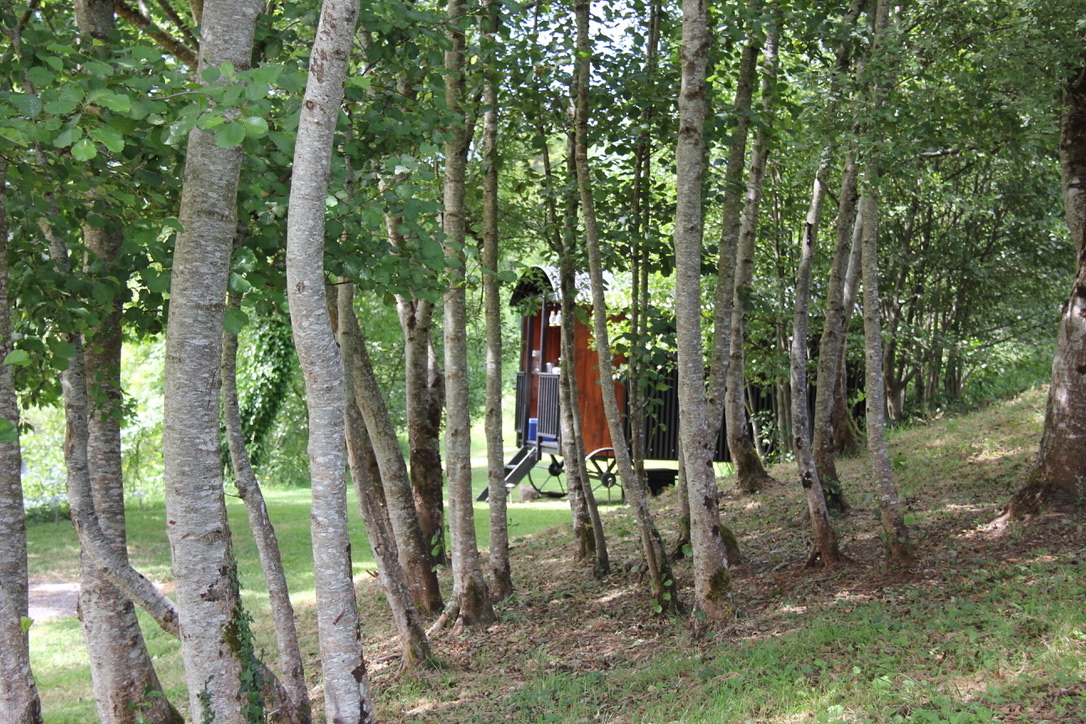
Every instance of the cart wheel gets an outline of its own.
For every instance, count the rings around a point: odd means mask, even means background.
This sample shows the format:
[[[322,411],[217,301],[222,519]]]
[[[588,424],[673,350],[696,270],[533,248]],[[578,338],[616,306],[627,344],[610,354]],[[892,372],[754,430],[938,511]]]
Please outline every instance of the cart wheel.
[[[617,464],[614,455],[614,449],[609,447],[595,450],[586,456],[588,477],[599,481],[596,487],[610,488],[618,483],[618,477],[616,472]]]
[[[558,477],[564,472],[564,461],[558,459],[552,455],[552,460],[548,468],[549,475],[553,477]]]

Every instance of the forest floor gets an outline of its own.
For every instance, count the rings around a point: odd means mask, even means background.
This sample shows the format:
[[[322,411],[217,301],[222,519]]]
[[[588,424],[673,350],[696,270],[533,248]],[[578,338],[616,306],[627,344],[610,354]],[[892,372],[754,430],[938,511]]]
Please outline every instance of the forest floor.
[[[1086,722],[1086,526],[1082,517],[1049,515],[1005,527],[990,525],[1023,480],[1035,454],[1045,395],[1036,390],[989,409],[902,428],[890,437],[895,475],[907,507],[919,562],[913,570],[889,570],[883,561],[875,499],[864,456],[844,460],[840,470],[851,511],[833,520],[849,564],[830,569],[803,569],[809,539],[804,500],[793,463],[771,470],[779,482],[751,496],[737,493],[732,479],[723,479],[722,518],[738,534],[743,558],[732,570],[738,620],[719,630],[694,638],[683,616],[656,616],[651,611],[634,522],[625,506],[604,506],[612,573],[598,580],[574,560],[568,525],[514,540],[511,551],[516,593],[497,607],[499,622],[482,631],[441,635],[433,642],[440,669],[401,673],[393,630],[373,619],[366,633],[367,656],[381,720],[425,722],[507,721],[714,722]],[[657,522],[666,543],[676,539],[675,492],[667,492],[654,501]],[[673,571],[680,590],[690,597],[690,563],[680,560]],[[382,596],[375,582],[364,582],[361,599],[377,604]]]

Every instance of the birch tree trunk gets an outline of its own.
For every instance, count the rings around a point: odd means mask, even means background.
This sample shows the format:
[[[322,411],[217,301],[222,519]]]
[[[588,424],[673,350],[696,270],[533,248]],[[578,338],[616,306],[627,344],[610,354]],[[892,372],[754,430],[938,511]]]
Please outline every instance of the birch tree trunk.
[[[827,567],[835,565],[841,560],[836,534],[830,521],[827,504],[812,452],[809,428],[807,366],[807,344],[811,279],[818,225],[825,196],[825,188],[821,178],[816,174],[811,202],[802,237],[800,257],[796,283],[790,378],[791,387],[793,448],[799,468],[801,486],[805,491],[812,529],[813,545],[806,566],[813,566],[817,560]]]
[[[0,540],[5,541],[0,548],[0,721],[16,724],[41,724],[41,704],[30,664],[28,633],[24,626],[28,612],[28,586],[26,529],[21,477],[21,454],[18,434],[19,410],[14,383],[14,368],[10,365],[0,365],[0,415],[10,426],[6,435],[0,438]],[[5,162],[0,161],[0,362],[12,351],[8,253],[9,224],[6,206],[7,183]]]
[[[1065,215],[1077,256],[1076,276],[1063,313],[1058,332],[1043,431],[1037,460],[1027,483],[1009,503],[1004,514],[1004,518],[1021,518],[1044,509],[1081,514],[1086,500],[1086,68],[1082,68],[1066,83],[1061,126],[1060,155]]]
[[[305,95],[299,117],[287,222],[287,283],[293,334],[305,380],[309,427],[309,456],[312,493],[311,523],[318,633],[327,722],[372,722],[373,708],[360,642],[359,616],[352,575],[351,552],[346,505],[344,403],[343,366],[329,317],[324,278],[325,202],[329,180],[331,154],[358,9],[356,0],[324,0],[311,55]]]
[[[486,62],[483,92],[483,213],[482,230],[483,242],[482,265],[486,338],[486,396],[485,429],[488,464],[488,489],[490,544],[489,552],[491,597],[496,601],[505,600],[513,591],[508,544],[509,538],[507,515],[502,424],[503,377],[502,372],[501,307],[497,275],[499,259],[498,250],[498,85],[499,81],[494,50],[500,8],[495,0],[485,0],[483,41]]]
[[[291,603],[277,538],[268,514],[260,485],[253,470],[247,449],[241,420],[236,378],[238,339],[237,334],[224,330],[221,372],[222,377],[223,419],[237,491],[244,504],[263,572],[273,618],[282,680],[294,708],[294,718],[300,722],[310,722],[312,717],[304,671],[294,618],[294,610]],[[240,297],[230,294],[227,307],[235,309],[240,308]]]
[[[577,85],[575,139],[575,153],[577,177],[590,270],[593,306],[593,327],[599,361],[600,383],[604,407],[619,474],[622,479],[625,493],[637,521],[648,573],[648,580],[655,607],[659,612],[677,610],[678,603],[668,561],[649,506],[647,485],[636,474],[631,460],[614,387],[612,354],[608,334],[600,240],[594,208],[587,151],[588,84],[590,76],[591,48],[589,40],[589,0],[577,0],[575,7],[577,30]]]
[[[367,429],[355,393],[354,374],[357,364],[356,356],[364,350],[353,302],[353,286],[345,279],[341,279],[337,289],[336,331],[343,357],[346,437],[349,464],[359,507],[364,521],[382,585],[385,590],[401,642],[402,662],[405,669],[427,664],[431,657],[431,650],[410,592],[404,571],[398,558],[398,550],[385,523],[386,518],[369,469],[364,460],[364,449],[369,446]]]
[[[475,534],[471,482],[470,437],[470,408],[467,365],[465,265],[464,245],[466,228],[464,214],[465,176],[469,138],[463,121],[461,104],[464,91],[464,34],[465,8],[462,0],[448,0],[447,9],[449,47],[445,50],[445,94],[447,111],[456,117],[445,146],[444,205],[445,256],[450,262],[449,278],[450,286],[444,297],[445,364],[447,413],[446,424],[446,453],[453,577],[453,606],[457,608],[456,627],[488,625],[495,617],[483,575]]]
[[[878,492],[883,543],[890,563],[906,567],[914,561],[914,551],[901,508],[900,496],[893,478],[885,435],[886,413],[886,389],[884,372],[880,301],[878,286],[878,200],[879,160],[875,151],[867,159],[859,210],[863,217],[862,271],[865,342],[866,416],[867,441]],[[890,0],[877,0],[871,55],[872,59],[881,61],[889,22]],[[879,108],[883,103],[881,85],[878,78],[872,78],[868,87],[871,108]],[[873,128],[867,132],[875,141]]]
[[[704,124],[707,101],[706,74],[709,43],[705,0],[683,0],[681,57],[682,77],[679,99],[679,127],[676,151],[676,219],[674,236],[676,267],[675,299],[678,367],[679,434],[689,499],[695,597],[693,615],[719,621],[730,619],[735,613],[731,588],[731,579],[719,521],[718,494],[712,463],[714,447],[706,417],[707,407],[701,325],[701,267],[703,232]]]
[[[766,471],[751,436],[745,401],[745,344],[747,320],[751,304],[755,247],[759,209],[770,142],[768,130],[763,127],[757,132],[746,191],[737,250],[725,402],[727,440],[732,463],[735,467],[738,488],[744,492],[754,492],[773,480]],[[768,116],[773,104],[772,84],[776,74],[777,42],[778,31],[775,19],[765,42],[762,88],[762,113]]]
[[[164,428],[163,443],[167,520],[191,716],[196,722],[214,718],[217,724],[241,723],[252,692],[242,689],[247,667],[237,646],[223,646],[224,640],[237,640],[244,617],[237,585],[223,494],[219,430],[219,369],[227,279],[236,226],[236,196],[243,149],[217,147],[213,135],[194,128],[189,137],[179,218],[183,230],[176,241],[170,290],[171,304],[166,343]],[[207,0],[203,15],[200,71],[229,61],[240,71],[249,68],[255,23],[263,4],[249,0]]]

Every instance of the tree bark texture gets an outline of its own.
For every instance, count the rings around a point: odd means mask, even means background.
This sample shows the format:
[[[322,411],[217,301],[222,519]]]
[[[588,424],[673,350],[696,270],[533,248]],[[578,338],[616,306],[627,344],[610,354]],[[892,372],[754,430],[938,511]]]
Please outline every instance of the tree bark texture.
[[[483,43],[492,47],[484,51],[485,61],[483,95],[483,221],[482,225],[483,247],[482,253],[484,306],[486,333],[486,382],[485,429],[488,464],[488,490],[490,545],[489,551],[490,595],[494,601],[505,600],[513,591],[508,543],[509,539],[507,515],[502,424],[503,381],[502,374],[501,305],[497,275],[499,259],[498,250],[498,85],[499,81],[493,49],[498,20],[498,6],[496,0],[486,0],[483,10],[486,14]]]
[[[101,571],[88,551],[81,551],[79,611],[82,631],[87,648],[98,717],[102,723],[135,723],[141,716],[145,722],[181,722],[181,716],[164,695],[143,637],[133,604]],[[84,350],[85,383],[88,395],[87,444],[88,481],[97,523],[116,554],[127,566],[127,553],[121,443],[121,318],[123,303],[118,289],[103,322],[92,331]],[[83,230],[84,243],[97,260],[92,271],[107,277],[117,272],[112,267],[122,240],[120,234],[88,225]]]
[[[717,621],[730,619],[734,614],[730,575],[720,527],[717,488],[712,463],[714,444],[708,423],[703,350],[701,334],[701,267],[703,232],[704,126],[707,101],[706,74],[709,43],[705,0],[684,0],[680,56],[682,77],[679,99],[679,126],[676,150],[676,219],[674,237],[676,266],[675,303],[678,367],[679,434],[689,499],[690,525],[695,593],[694,615]]]
[[[221,365],[223,418],[231,463],[235,476],[235,486],[244,504],[263,572],[273,619],[282,681],[294,708],[293,717],[298,722],[310,722],[312,717],[305,675],[287,583],[277,538],[269,517],[260,485],[253,470],[245,442],[245,434],[241,420],[236,377],[238,341],[237,335],[224,330],[222,361]],[[240,297],[231,294],[228,301],[229,308],[240,308]]]
[[[19,439],[16,433],[12,439],[0,440],[0,540],[4,541],[0,549],[0,721],[16,724],[41,724],[41,705],[30,663],[28,634],[23,625],[28,613],[28,585],[26,529],[21,477],[22,462]],[[8,253],[9,224],[6,206],[7,185],[4,162],[0,161],[0,361],[12,351]],[[19,409],[14,383],[14,368],[10,365],[0,365],[0,414],[17,432],[19,421]]]
[[[746,151],[749,132],[754,84],[761,44],[755,32],[750,29],[744,44],[737,76],[734,106],[735,127],[727,158],[724,181],[724,195],[721,208],[722,223],[720,236],[714,306],[713,344],[711,354],[707,417],[714,444],[720,433],[724,410],[731,348],[731,328],[734,311],[736,256],[741,224],[742,203],[745,189],[743,175],[746,168]],[[756,0],[752,4],[752,9],[760,8],[760,3]]]
[[[163,454],[165,469],[167,525],[181,628],[182,649],[192,718],[199,722],[213,717],[217,724],[240,723],[251,692],[243,691],[242,680],[246,667],[238,647],[223,643],[237,640],[242,614],[223,495],[219,424],[219,373],[226,288],[237,218],[236,197],[243,149],[217,147],[213,135],[195,128],[189,135],[179,219],[183,229],[176,242],[170,292],[171,302],[166,344]],[[255,23],[263,5],[251,0],[208,0],[203,17],[200,70],[229,62],[240,71],[249,68]]]
[[[397,304],[404,339],[405,361],[405,398],[410,466],[410,480],[427,556],[431,566],[447,562],[446,555],[444,497],[444,483],[440,445],[440,426],[444,403],[444,379],[434,354],[431,343],[433,304],[423,299],[410,300],[401,296]],[[438,554],[431,553],[435,547]]]
[[[450,286],[444,297],[444,325],[446,392],[446,457],[452,545],[454,598],[458,607],[457,627],[488,625],[495,617],[483,573],[475,534],[471,482],[470,437],[470,407],[467,363],[465,265],[464,245],[466,233],[464,208],[466,163],[469,141],[465,121],[461,120],[464,85],[464,28],[466,10],[463,0],[449,0],[447,7],[448,28],[447,33],[448,46],[445,52],[445,93],[447,110],[458,118],[445,145],[444,208],[445,255],[451,264],[448,275]]]
[[[747,415],[745,399],[745,346],[747,322],[753,290],[754,259],[759,210],[770,143],[769,133],[766,128],[760,128],[756,135],[746,190],[737,249],[725,403],[727,439],[731,460],[734,465],[739,489],[745,492],[754,492],[772,480],[766,471],[754,443]],[[772,83],[776,73],[778,27],[774,24],[770,28],[765,42],[761,96],[761,112],[768,117],[773,105]]]
[[[635,472],[626,442],[624,428],[614,389],[613,360],[607,328],[607,318],[600,239],[590,181],[590,170],[588,162],[588,88],[590,75],[591,51],[589,40],[589,0],[577,0],[575,7],[577,30],[577,83],[575,141],[576,170],[590,269],[593,309],[593,327],[599,361],[599,371],[604,409],[619,474],[623,482],[624,491],[636,518],[648,572],[648,580],[655,607],[660,611],[676,610],[678,603],[668,561],[649,506],[647,485]]]
[[[878,200],[879,162],[876,151],[866,159],[863,190],[859,207],[864,221],[861,261],[862,269],[865,346],[866,417],[867,441],[877,487],[883,532],[882,536],[888,559],[893,565],[906,566],[914,562],[914,551],[901,508],[900,496],[893,478],[886,440],[886,390],[884,370],[881,310],[878,283]],[[877,0],[871,54],[874,59],[883,54],[886,34],[889,24],[890,0]],[[879,77],[866,81],[871,108],[877,108],[883,104],[883,91]],[[876,130],[868,129],[873,141]]]
[[[801,241],[800,261],[797,273],[790,374],[792,413],[793,450],[798,462],[801,485],[805,492],[812,529],[813,545],[808,565],[818,558],[823,566],[833,566],[841,560],[836,534],[830,521],[827,504],[812,452],[809,428],[807,364],[807,345],[811,281],[818,227],[825,196],[823,180],[816,175],[812,192],[812,197]]]
[[[853,247],[857,197],[857,172],[854,155],[850,152],[846,156],[840,187],[838,215],[835,224],[835,239],[826,294],[826,309],[823,333],[820,340],[814,416],[813,455],[820,480],[826,482],[832,491],[826,501],[832,508],[843,510],[847,508],[844,497],[840,492],[839,477],[836,467],[836,443],[834,411],[836,398],[846,392],[838,389],[838,370],[843,361],[844,339],[850,310],[845,308],[844,290],[850,253]]]
[[[347,280],[341,280],[337,290],[337,335],[343,355],[345,404],[345,424],[348,459],[359,508],[364,522],[382,585],[385,590],[401,642],[402,662],[405,669],[427,664],[431,656],[431,650],[409,588],[403,568],[397,556],[397,548],[386,524],[386,514],[376,490],[370,470],[365,463],[363,451],[370,446],[367,429],[355,394],[354,372],[357,362],[355,358],[362,345],[353,300],[353,287]]]
[[[324,260],[325,206],[335,128],[344,91],[344,82],[358,10],[357,0],[324,0],[311,55],[306,89],[299,118],[287,222],[287,286],[295,344],[305,380],[309,427],[309,455],[312,495],[311,522],[319,647],[321,655],[326,721],[334,722],[372,722],[373,706],[360,643],[359,615],[353,581],[346,502],[344,409],[345,405],[342,362],[332,329],[325,289]]]
[[[351,377],[350,384],[376,458],[384,491],[385,503],[395,542],[394,547],[415,606],[424,615],[436,615],[442,611],[442,598],[436,573],[431,565],[417,515],[407,468],[386,403],[375,374],[354,308],[339,304],[339,322],[341,345],[350,347],[350,364],[344,368]]]
[[[1043,431],[1037,460],[1026,485],[1009,503],[1006,513],[1009,517],[1023,517],[1044,509],[1081,514],[1086,500],[1086,68],[1082,68],[1066,83],[1061,124],[1060,155],[1065,215],[1077,257],[1076,276],[1063,312],[1057,338]]]

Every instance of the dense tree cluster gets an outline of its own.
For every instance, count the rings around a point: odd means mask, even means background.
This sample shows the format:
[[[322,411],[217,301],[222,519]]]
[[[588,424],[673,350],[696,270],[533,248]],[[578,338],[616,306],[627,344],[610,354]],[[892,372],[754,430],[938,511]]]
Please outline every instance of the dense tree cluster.
[[[187,717],[198,722],[311,721],[312,713],[281,563],[257,478],[283,462],[275,426],[304,417],[309,484],[325,718],[329,721],[373,720],[347,536],[347,475],[354,484],[408,667],[429,665],[436,631],[491,623],[494,602],[513,592],[505,526],[502,422],[503,288],[523,266],[543,261],[560,267],[563,318],[591,313],[604,403],[620,478],[639,530],[654,610],[686,611],[669,566],[688,550],[694,562],[694,628],[733,616],[729,532],[720,519],[711,454],[723,424],[739,489],[752,494],[768,481],[766,458],[795,458],[813,529],[808,566],[842,561],[829,512],[849,505],[833,459],[866,439],[878,485],[884,547],[892,565],[909,566],[915,556],[885,444],[886,424],[989,395],[1013,371],[1053,360],[1045,345],[1060,318],[1061,291],[1073,268],[1076,279],[1062,310],[1041,456],[1027,485],[1006,509],[1012,519],[1052,506],[1082,513],[1085,450],[1086,76],[1083,66],[1085,0],[854,0],[847,4],[804,0],[500,2],[189,0],[130,4],[122,0],[0,1],[0,687],[0,721],[42,721],[27,648],[27,581],[19,406],[63,405],[66,494],[82,549],[82,622],[102,722],[180,721],[179,703],[166,701],[134,614],[138,606],[181,642],[188,685]],[[124,519],[122,341],[165,337],[162,460],[176,597],[168,598],[128,563]],[[665,365],[677,368],[681,488],[687,531],[670,556],[652,518],[641,433]],[[255,650],[233,556],[222,486],[235,478],[259,543],[275,614],[279,665],[270,668]],[[608,572],[607,547],[583,459],[572,364],[562,366],[563,444],[578,555],[597,576]],[[486,416],[492,548],[485,567],[475,539],[470,450],[471,417]],[[578,273],[590,276],[591,310],[576,309]],[[434,566],[451,563],[453,590],[443,601]],[[623,410],[613,384],[620,376],[629,397]]]

